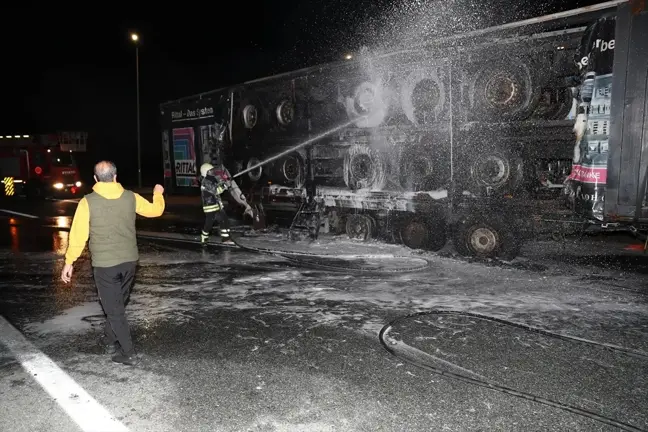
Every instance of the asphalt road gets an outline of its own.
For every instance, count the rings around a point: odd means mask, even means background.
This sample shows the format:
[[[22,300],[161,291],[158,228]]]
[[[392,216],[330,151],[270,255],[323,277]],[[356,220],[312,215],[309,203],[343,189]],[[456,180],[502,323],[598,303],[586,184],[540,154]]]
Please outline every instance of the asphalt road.
[[[359,246],[329,239],[311,247],[338,263],[350,254],[398,253],[412,260],[426,258],[430,264],[426,271],[384,274],[332,271],[279,257],[238,250],[150,240],[140,241],[140,262],[136,286],[127,309],[141,363],[134,367],[115,365],[95,344],[103,321],[86,253],[77,264],[72,285],[63,285],[58,279],[75,201],[28,203],[14,200],[0,205],[0,430],[23,431],[395,431],[583,431],[648,430],[648,330],[646,258],[603,252],[594,243],[532,244],[513,264],[470,262],[445,254],[415,254],[374,244]],[[155,221],[137,220],[142,230],[197,231],[202,221],[199,208],[189,202],[169,203],[165,217]],[[497,323],[468,316],[420,315],[394,323],[386,343],[394,348],[396,356],[387,351],[377,336],[385,324],[413,312],[456,311],[477,313],[505,320]],[[539,332],[535,328],[588,340],[577,341]],[[532,328],[509,326],[508,321]],[[497,384],[488,388],[479,385],[484,382]]]

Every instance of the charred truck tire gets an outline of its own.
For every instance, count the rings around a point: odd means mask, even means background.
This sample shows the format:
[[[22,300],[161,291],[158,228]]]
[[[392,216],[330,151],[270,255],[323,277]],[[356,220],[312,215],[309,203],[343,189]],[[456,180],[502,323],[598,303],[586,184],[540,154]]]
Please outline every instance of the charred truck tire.
[[[484,147],[475,146],[474,151],[469,157],[470,162],[469,167],[469,173],[471,184],[471,189],[480,195],[489,195],[493,193],[500,195],[516,192],[523,184],[524,177],[523,164],[522,158],[517,155],[511,150],[504,149],[498,146],[491,145]]]
[[[482,67],[475,72],[470,82],[469,93],[472,108],[477,117],[481,119],[498,121],[503,120],[523,120],[530,116],[538,103],[541,93],[531,68],[522,58],[511,56],[502,56],[493,63],[487,64],[485,59]]]
[[[442,249],[447,244],[447,228],[445,220],[441,218],[425,217],[417,215],[405,216],[400,219],[394,228],[394,240],[399,243],[413,249],[419,249],[436,252]]]
[[[347,187],[351,190],[367,189],[380,190],[385,186],[387,172],[385,160],[383,155],[376,151],[365,145],[353,145],[349,147],[344,159],[344,180]]]
[[[346,232],[350,240],[356,240],[365,242],[371,240],[375,237],[376,229],[376,223],[371,216],[360,214],[349,214],[346,219]]]
[[[511,260],[518,256],[522,245],[521,235],[515,225],[496,216],[468,216],[457,223],[453,230],[453,242],[455,249],[460,255],[481,258],[499,258],[505,260]]]
[[[304,186],[305,178],[305,167],[304,158],[298,153],[296,152],[279,159],[272,166],[272,176],[271,180],[275,183],[281,185],[294,188],[301,188]]]
[[[363,81],[354,89],[352,97],[346,97],[345,107],[349,120],[359,119],[355,123],[356,127],[363,128],[370,128],[382,125],[387,116],[388,104],[384,99],[384,90],[381,84],[368,81]]]
[[[405,78],[401,84],[401,107],[408,120],[413,124],[418,125],[427,124],[438,119],[441,115],[446,103],[446,93],[442,80],[439,75],[439,71],[434,66],[429,69],[421,69],[413,71]]]
[[[449,157],[439,148],[446,148],[440,143],[435,143],[429,137],[424,137],[421,141],[421,145],[410,145],[403,150],[399,157],[399,182],[401,187],[406,191],[410,191],[414,192],[436,190],[447,185],[450,178],[449,167]]]

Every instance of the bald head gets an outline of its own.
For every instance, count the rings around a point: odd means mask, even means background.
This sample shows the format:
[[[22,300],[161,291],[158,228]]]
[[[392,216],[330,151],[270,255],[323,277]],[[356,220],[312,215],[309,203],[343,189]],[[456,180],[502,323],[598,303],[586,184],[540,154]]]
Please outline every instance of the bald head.
[[[101,161],[95,165],[94,169],[94,173],[96,181],[101,182],[111,182],[116,181],[117,170],[115,165],[109,161]]]

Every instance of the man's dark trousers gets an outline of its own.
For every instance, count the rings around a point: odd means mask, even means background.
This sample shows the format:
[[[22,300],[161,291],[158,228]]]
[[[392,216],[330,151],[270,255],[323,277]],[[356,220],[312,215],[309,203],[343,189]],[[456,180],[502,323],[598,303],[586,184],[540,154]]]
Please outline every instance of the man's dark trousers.
[[[93,271],[95,282],[98,292],[100,302],[106,315],[105,333],[108,343],[111,344],[118,342],[123,354],[128,355],[134,354],[134,350],[129,327],[125,314],[125,305],[128,299],[135,280],[136,262],[128,262],[110,267],[94,267]]]

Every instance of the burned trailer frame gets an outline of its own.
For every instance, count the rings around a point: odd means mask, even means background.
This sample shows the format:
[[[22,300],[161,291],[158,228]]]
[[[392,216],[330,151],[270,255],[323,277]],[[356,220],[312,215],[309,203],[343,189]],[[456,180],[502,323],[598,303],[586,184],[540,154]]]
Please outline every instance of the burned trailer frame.
[[[317,201],[328,218],[323,226],[333,231],[346,231],[350,237],[366,240],[377,236],[418,248],[440,249],[452,235],[461,252],[466,254],[511,256],[517,254],[524,218],[518,217],[530,211],[519,203],[540,191],[555,189],[570,172],[573,147],[572,121],[564,120],[573,106],[569,77],[574,74],[572,57],[584,28],[580,23],[567,30],[504,36],[460,44],[366,57],[357,62],[356,71],[348,65],[327,65],[296,78],[310,86],[326,80],[336,83],[339,105],[347,111],[347,117],[337,118],[339,123],[359,113],[363,91],[379,99],[377,106],[386,112],[335,133],[310,146],[304,153],[305,184],[303,188],[282,184],[282,179],[267,177],[251,191],[255,201],[262,203],[266,211],[298,213],[309,198]],[[511,107],[497,100],[488,107],[486,97],[475,98],[475,86],[486,86],[484,74],[479,67],[488,59],[492,75],[509,72],[498,85],[506,87],[503,96],[494,91],[494,98],[506,99],[524,93]],[[542,102],[543,89],[562,91],[562,96]],[[498,71],[492,60],[505,51]],[[320,119],[308,108],[310,125]],[[428,99],[416,101],[416,91],[428,94]],[[540,172],[544,175],[543,182],[536,181]],[[266,78],[275,82],[283,77]],[[546,165],[537,167],[542,158]],[[266,147],[265,154],[273,153]]]
[[[526,232],[532,231],[538,208],[557,201],[556,194],[571,169],[573,147],[573,121],[567,118],[572,106],[575,69],[572,59],[586,25],[596,18],[598,12],[622,2],[617,1],[548,19],[537,19],[452,37],[412,49],[364,56],[359,60],[322,65],[260,79],[206,94],[227,92],[229,104],[225,158],[232,173],[239,173],[303,141],[321,137],[312,145],[242,175],[239,184],[250,200],[267,213],[289,214],[293,226],[302,225],[299,215],[316,213],[325,217],[310,218],[310,223],[332,231],[346,231],[350,237],[366,240],[377,236],[418,248],[439,250],[450,236],[458,252],[468,255],[515,257]]]

